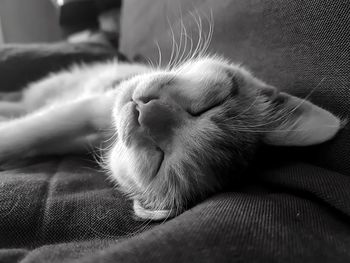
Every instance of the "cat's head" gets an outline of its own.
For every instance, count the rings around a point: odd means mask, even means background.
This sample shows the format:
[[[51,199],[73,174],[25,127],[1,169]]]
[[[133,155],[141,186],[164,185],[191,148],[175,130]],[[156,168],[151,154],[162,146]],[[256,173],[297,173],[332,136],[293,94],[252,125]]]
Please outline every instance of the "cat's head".
[[[254,77],[247,71],[239,66],[218,58],[201,58],[187,62],[180,66],[171,70],[158,70],[136,76],[121,84],[121,94],[114,105],[113,118],[118,135],[108,157],[108,166],[121,189],[134,200],[134,209],[137,216],[149,219],[161,219],[179,214],[189,205],[199,201],[223,188],[228,180],[232,182],[232,177],[238,177],[252,158],[259,144],[264,143],[273,145],[302,146],[320,143],[332,138],[340,128],[340,122],[338,118],[308,101],[280,92]]]

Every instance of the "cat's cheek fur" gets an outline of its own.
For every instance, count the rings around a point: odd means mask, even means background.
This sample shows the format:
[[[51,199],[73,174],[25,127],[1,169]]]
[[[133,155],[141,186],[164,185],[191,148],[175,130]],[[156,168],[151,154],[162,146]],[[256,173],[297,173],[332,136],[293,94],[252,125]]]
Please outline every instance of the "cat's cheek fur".
[[[128,195],[133,199],[133,209],[136,216],[141,219],[161,220],[165,218],[170,218],[175,216],[175,212],[170,210],[153,210],[144,208],[138,200],[137,192],[142,192],[145,194],[144,190],[153,176],[154,170],[152,166],[156,161],[151,158],[144,152],[138,151],[135,149],[128,149],[120,143],[114,146],[109,155],[107,166],[111,173],[112,178],[123,192]]]
[[[112,178],[116,180],[119,185],[128,193],[129,189],[141,191],[145,188],[156,174],[157,173],[159,160],[161,157],[157,153],[147,149],[142,149],[135,147],[127,147],[119,141],[114,146],[111,151],[109,156],[107,165],[111,172]]]
[[[123,189],[128,191],[132,190],[133,178],[129,175],[132,175],[132,171],[130,171],[130,168],[134,166],[132,160],[128,154],[128,152],[120,146],[118,147],[114,146],[108,156],[107,163],[106,165],[110,171],[112,179],[117,182],[119,186]]]

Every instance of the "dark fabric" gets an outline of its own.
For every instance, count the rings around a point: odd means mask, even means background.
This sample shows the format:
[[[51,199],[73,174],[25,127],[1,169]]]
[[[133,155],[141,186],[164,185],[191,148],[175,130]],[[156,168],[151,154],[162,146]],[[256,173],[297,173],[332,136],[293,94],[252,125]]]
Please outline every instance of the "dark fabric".
[[[16,44],[18,45],[10,44],[0,45],[0,91],[15,91],[22,88],[27,83],[38,79],[45,76],[50,72],[54,72],[67,67],[73,63],[101,61],[114,57],[118,57],[125,61],[125,57],[114,50],[98,44],[88,43],[84,43],[74,44],[62,42],[63,43],[49,44]]]
[[[40,158],[30,161],[19,169],[10,169],[0,172],[1,183],[0,198],[0,247],[7,250],[0,250],[0,263],[4,252],[8,253],[12,251],[17,254],[23,254],[23,247],[28,250],[57,243],[69,243],[68,247],[78,251],[82,248],[87,253],[93,249],[101,248],[102,244],[116,243],[112,241],[123,237],[128,233],[136,233],[150,227],[139,221],[134,220],[130,213],[129,204],[121,194],[113,190],[113,185],[107,181],[106,177],[92,161],[82,157],[67,156],[63,158]],[[77,242],[89,240],[89,242]],[[64,251],[64,246],[60,246]],[[62,257],[67,257],[63,253]]]
[[[0,262],[350,262],[350,139],[349,123],[334,140],[319,146],[300,148],[262,148],[254,164],[246,174],[247,185],[241,189],[215,195],[175,218],[166,222],[150,223],[135,220],[132,215],[129,202],[115,190],[102,172],[97,172],[96,164],[85,157],[72,157],[39,159],[22,164],[23,168],[3,171],[0,176]],[[165,57],[169,49],[167,31],[167,15],[176,31],[177,9],[183,8],[184,22],[192,20],[184,13],[195,6],[201,13],[212,9],[215,25],[215,32],[210,49],[235,61],[243,62],[264,80],[297,95],[306,96],[313,90],[310,100],[344,117],[349,116],[350,86],[349,47],[350,1],[267,1],[240,0],[182,1],[181,5],[170,0],[129,0],[124,2],[121,41],[122,50],[130,57],[140,53],[156,60],[154,38],[158,38]]]

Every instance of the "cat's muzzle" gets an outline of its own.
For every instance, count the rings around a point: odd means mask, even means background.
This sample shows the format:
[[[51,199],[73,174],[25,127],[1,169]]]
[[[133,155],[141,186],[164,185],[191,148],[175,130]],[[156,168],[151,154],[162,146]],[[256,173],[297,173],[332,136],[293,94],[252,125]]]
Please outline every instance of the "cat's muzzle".
[[[178,109],[175,107],[164,102],[158,99],[154,99],[146,102],[138,101],[136,107],[137,112],[138,110],[138,121],[140,125],[149,136],[157,143],[161,144],[165,140],[169,140],[170,137],[175,128],[179,125],[179,118]]]

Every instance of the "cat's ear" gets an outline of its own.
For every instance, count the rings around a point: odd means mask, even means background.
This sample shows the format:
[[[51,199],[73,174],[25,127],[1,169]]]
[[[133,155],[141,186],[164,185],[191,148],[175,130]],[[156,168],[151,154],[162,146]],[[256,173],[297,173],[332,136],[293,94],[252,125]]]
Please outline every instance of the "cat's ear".
[[[283,92],[274,92],[274,88],[269,88],[267,93],[271,107],[272,107],[270,113],[272,116],[268,119],[270,119],[271,128],[263,136],[263,140],[266,144],[284,146],[305,146],[317,144],[324,142],[330,139],[338,132],[341,127],[341,120],[328,111],[317,106],[307,100],[298,98]]]
[[[133,200],[133,206],[134,212],[136,216],[142,219],[148,219],[156,221],[161,220],[169,219],[175,216],[175,211],[169,210],[154,210],[143,207],[141,203],[137,200]]]

